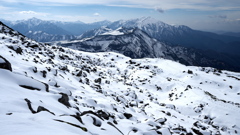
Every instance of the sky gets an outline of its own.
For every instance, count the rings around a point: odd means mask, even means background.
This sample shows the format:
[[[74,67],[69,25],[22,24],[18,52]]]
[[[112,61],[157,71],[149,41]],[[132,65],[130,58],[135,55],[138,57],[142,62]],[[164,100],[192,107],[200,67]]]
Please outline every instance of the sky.
[[[216,32],[224,31],[227,32],[240,32],[240,0],[23,0],[0,0],[0,18],[13,21],[18,20],[28,19],[34,17],[45,20],[72,21],[80,21],[88,23],[105,20],[114,21],[123,19],[124,20],[150,16],[165,23],[173,25],[185,25],[198,30],[202,30]]]

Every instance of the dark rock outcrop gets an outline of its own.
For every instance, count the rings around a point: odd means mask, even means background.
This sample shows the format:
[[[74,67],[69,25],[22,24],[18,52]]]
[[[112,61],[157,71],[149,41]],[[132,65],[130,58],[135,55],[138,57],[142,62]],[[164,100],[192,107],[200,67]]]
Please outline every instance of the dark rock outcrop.
[[[12,71],[11,63],[3,57],[0,55],[0,68],[5,69],[11,71]]]
[[[31,103],[31,101],[29,99],[25,98],[24,100],[26,101],[29,109],[33,114],[38,113],[34,110],[33,109]]]
[[[128,119],[130,119],[132,116],[132,114],[128,113],[124,113],[123,115]]]
[[[63,96],[62,97],[58,99],[58,101],[67,107],[71,107],[70,102],[69,104],[69,99],[68,95],[64,93],[59,93]]]
[[[40,91],[41,89],[30,86],[24,85],[19,85],[20,87],[31,90],[36,90]]]
[[[6,46],[8,47],[8,48],[14,51],[18,54],[22,54],[23,51],[21,47],[20,47]]]
[[[55,114],[44,107],[40,106],[39,106],[37,110],[37,113],[42,111],[46,111],[54,115],[55,115]]]

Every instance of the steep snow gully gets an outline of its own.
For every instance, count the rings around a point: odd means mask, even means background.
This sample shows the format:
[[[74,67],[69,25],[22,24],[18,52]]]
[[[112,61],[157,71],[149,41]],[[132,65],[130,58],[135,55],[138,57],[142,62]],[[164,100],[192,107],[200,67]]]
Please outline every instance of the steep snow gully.
[[[221,135],[232,135],[240,133],[240,103],[239,99],[240,95],[240,74],[232,72],[218,70],[213,68],[205,67],[186,66],[173,61],[159,58],[151,59],[131,59],[120,54],[108,52],[100,53],[91,53],[74,50],[58,46],[52,46],[30,40],[17,32],[0,23],[0,135],[99,135],[156,135],[160,134],[165,135],[174,135],[178,134],[187,135]]]

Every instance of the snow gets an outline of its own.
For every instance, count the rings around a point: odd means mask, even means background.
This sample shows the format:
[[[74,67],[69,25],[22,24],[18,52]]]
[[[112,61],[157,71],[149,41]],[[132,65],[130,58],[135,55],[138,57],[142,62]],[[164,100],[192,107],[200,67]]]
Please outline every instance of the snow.
[[[124,32],[120,32],[120,31],[122,28],[121,27],[115,30],[112,30],[112,31],[101,34],[102,35],[124,35]]]
[[[0,63],[5,63],[5,60],[1,58],[0,59]]]
[[[6,72],[3,72],[1,68],[0,70],[0,74],[5,77],[3,80],[0,81],[3,82],[5,84],[9,85],[8,81],[9,82],[12,82],[14,84],[28,86],[34,86],[36,88],[43,90],[45,90],[45,85],[33,79],[29,78],[27,78],[23,76],[16,74],[11,74],[11,72],[10,71]]]
[[[1,134],[14,135],[43,135],[62,134],[66,135],[89,134],[110,135],[114,134],[157,135],[159,131],[163,135],[195,133],[193,129],[197,130],[204,134],[218,134],[227,135],[238,134],[240,131],[240,119],[238,115],[240,111],[239,101],[240,91],[240,84],[238,78],[240,78],[240,74],[228,71],[218,71],[212,68],[206,68],[190,66],[186,66],[173,61],[160,58],[152,59],[132,59],[117,53],[109,52],[95,53],[83,52],[57,46],[53,46],[47,45],[26,39],[23,41],[9,34],[1,34],[0,35],[0,54],[10,62],[12,66],[13,72],[0,68],[0,126]],[[23,50],[23,54],[18,54],[14,51],[9,49],[6,45],[14,46],[13,48],[21,47]],[[41,90],[31,90],[19,86],[21,85],[32,86]],[[19,44],[13,44],[9,39],[19,40]],[[35,43],[39,47],[29,47],[28,43],[34,45]],[[49,87],[49,92],[45,91],[46,87],[45,82]],[[60,102],[68,102],[70,106],[67,106]],[[45,111],[38,108],[43,107],[49,111]],[[35,114],[29,108],[29,104],[30,104]],[[60,99],[65,95],[65,99]],[[3,35],[7,38],[2,39]]]
[[[117,31],[113,31],[111,32],[110,32],[102,34],[103,35],[123,35],[125,33]]]

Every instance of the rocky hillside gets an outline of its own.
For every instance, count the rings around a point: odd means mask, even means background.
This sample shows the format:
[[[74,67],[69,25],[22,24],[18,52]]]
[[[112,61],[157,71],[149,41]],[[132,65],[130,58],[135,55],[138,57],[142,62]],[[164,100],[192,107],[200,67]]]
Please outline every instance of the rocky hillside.
[[[187,66],[168,60],[160,58],[154,59],[131,59],[120,54],[107,52],[101,53],[90,53],[78,51],[58,46],[53,46],[33,41],[0,23],[0,124],[1,134],[8,135],[50,135],[55,134],[80,135],[156,135],[160,134],[165,135],[175,135],[179,134],[198,135],[218,134],[227,135],[239,134],[240,130],[239,116],[240,108],[239,100],[240,92],[240,74],[232,72],[218,70],[210,68]]]

